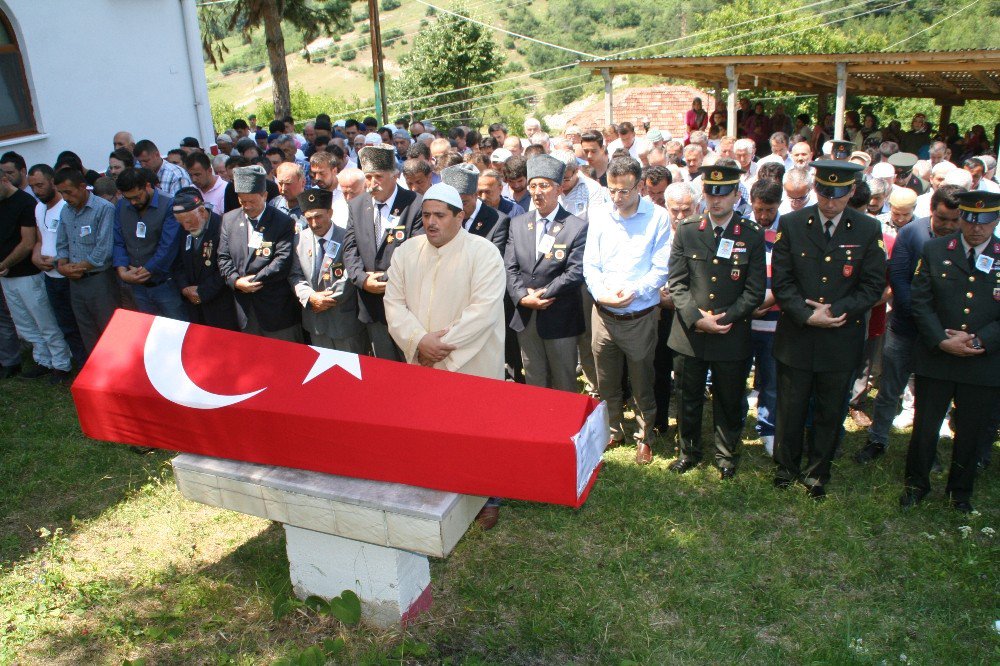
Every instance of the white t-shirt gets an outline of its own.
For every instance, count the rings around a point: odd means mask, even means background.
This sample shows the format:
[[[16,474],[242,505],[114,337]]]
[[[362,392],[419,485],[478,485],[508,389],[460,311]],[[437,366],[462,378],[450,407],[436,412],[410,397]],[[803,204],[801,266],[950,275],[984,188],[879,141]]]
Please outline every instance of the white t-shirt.
[[[41,240],[41,255],[54,258],[58,252],[56,248],[58,228],[61,221],[61,214],[66,204],[65,200],[61,200],[50,209],[43,203],[38,203],[35,210],[35,217]],[[45,274],[55,278],[64,278],[56,269],[45,271]]]

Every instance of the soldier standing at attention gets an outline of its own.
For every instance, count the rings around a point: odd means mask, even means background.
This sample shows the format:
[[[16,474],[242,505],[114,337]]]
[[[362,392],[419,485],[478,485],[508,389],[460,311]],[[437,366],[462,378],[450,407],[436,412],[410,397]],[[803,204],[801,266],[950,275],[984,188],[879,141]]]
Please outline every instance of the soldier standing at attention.
[[[777,408],[774,458],[778,467],[773,485],[782,489],[800,480],[815,499],[824,497],[839,431],[847,412],[847,394],[854,370],[862,360],[869,310],[880,300],[886,281],[886,255],[878,221],[848,207],[857,176],[864,168],[851,162],[823,160],[809,163],[816,171],[814,186],[818,203],[783,216],[772,253],[772,290],[781,309],[775,335],[774,354],[777,364]],[[805,423],[812,400],[814,440],[807,453],[806,467],[801,469]]]
[[[1000,402],[1000,244],[994,234],[1000,218],[1000,193],[973,191],[955,194],[961,213],[960,232],[926,242],[912,282],[911,308],[919,333],[919,340],[914,349],[915,393],[915,418],[906,461],[905,489],[900,501],[902,508],[909,508],[920,502],[930,491],[930,473],[938,440],[938,428],[953,399],[955,435],[946,491],[954,508],[964,513],[972,513],[971,498],[976,471],[977,448],[989,434],[990,422]]]
[[[749,368],[747,361],[751,354],[751,316],[764,300],[766,277],[764,236],[758,225],[734,212],[742,171],[733,161],[733,166],[717,164],[699,169],[703,179],[707,213],[686,220],[678,226],[670,257],[669,287],[675,309],[668,345],[678,353],[676,365],[681,394],[678,419],[681,456],[668,467],[679,474],[694,468],[702,457],[701,434],[706,379],[710,368],[712,373],[713,415],[715,438],[715,461],[723,480],[732,478],[736,472],[737,452],[744,417],[743,398]]]

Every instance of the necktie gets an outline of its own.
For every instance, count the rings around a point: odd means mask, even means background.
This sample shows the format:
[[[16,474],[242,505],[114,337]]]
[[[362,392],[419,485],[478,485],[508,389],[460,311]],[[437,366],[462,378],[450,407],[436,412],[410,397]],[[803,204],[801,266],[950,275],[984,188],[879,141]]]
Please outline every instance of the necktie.
[[[539,226],[541,230],[541,236],[543,239],[546,234],[547,236],[548,230],[549,220],[546,218],[544,218],[539,221]],[[540,248],[538,254],[542,254]]]
[[[714,228],[715,242],[715,246],[718,247],[720,243],[724,231],[723,227],[718,226]]]
[[[386,204],[384,203],[377,203],[376,206],[377,210],[374,222],[375,236],[377,245],[382,243],[384,233],[382,211]]]
[[[833,231],[833,222],[829,220],[824,224],[825,228],[824,235],[828,241],[832,239]]]
[[[318,238],[319,246],[319,251],[317,254],[314,270],[314,279],[317,283],[321,282],[321,276],[322,264],[324,260],[327,240],[324,238]]]
[[[968,260],[969,268],[970,272],[974,272],[976,264],[976,256],[974,248],[970,248],[968,255]]]

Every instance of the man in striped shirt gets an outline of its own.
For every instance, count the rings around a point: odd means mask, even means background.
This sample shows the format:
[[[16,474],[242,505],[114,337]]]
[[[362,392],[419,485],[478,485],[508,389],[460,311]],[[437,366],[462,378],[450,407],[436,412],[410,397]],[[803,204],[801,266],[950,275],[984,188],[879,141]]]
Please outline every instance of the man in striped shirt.
[[[777,387],[776,366],[773,354],[773,342],[780,309],[771,290],[771,257],[779,226],[778,208],[781,203],[783,191],[779,183],[769,180],[758,180],[751,188],[750,199],[755,221],[762,227],[765,237],[766,281],[765,300],[754,313],[751,323],[752,363],[754,367],[754,389],[757,393],[757,431],[768,455],[773,455]]]

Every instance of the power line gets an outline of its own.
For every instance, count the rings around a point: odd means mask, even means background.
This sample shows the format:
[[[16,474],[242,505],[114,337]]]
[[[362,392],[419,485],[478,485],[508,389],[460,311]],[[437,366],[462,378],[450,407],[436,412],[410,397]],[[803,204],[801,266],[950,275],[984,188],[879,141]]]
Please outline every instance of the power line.
[[[432,8],[436,10],[456,17],[462,20],[476,24],[508,35],[568,52],[573,54],[595,59],[599,58],[599,56],[561,46],[509,31],[499,27],[490,25],[452,11],[438,7],[423,0],[415,0],[419,3]]]
[[[473,100],[462,100],[413,110],[411,114],[416,114],[462,104],[466,104]],[[584,72],[579,73],[560,78],[549,80],[544,83],[553,83],[570,79],[578,79],[583,76],[589,77],[589,73]],[[477,99],[485,99],[509,93],[509,90],[503,90],[482,96]]]
[[[981,0],[973,0],[973,1],[940,20],[912,34],[907,37],[888,46],[882,52],[886,52],[915,37],[937,26],[958,14],[978,3]]]

